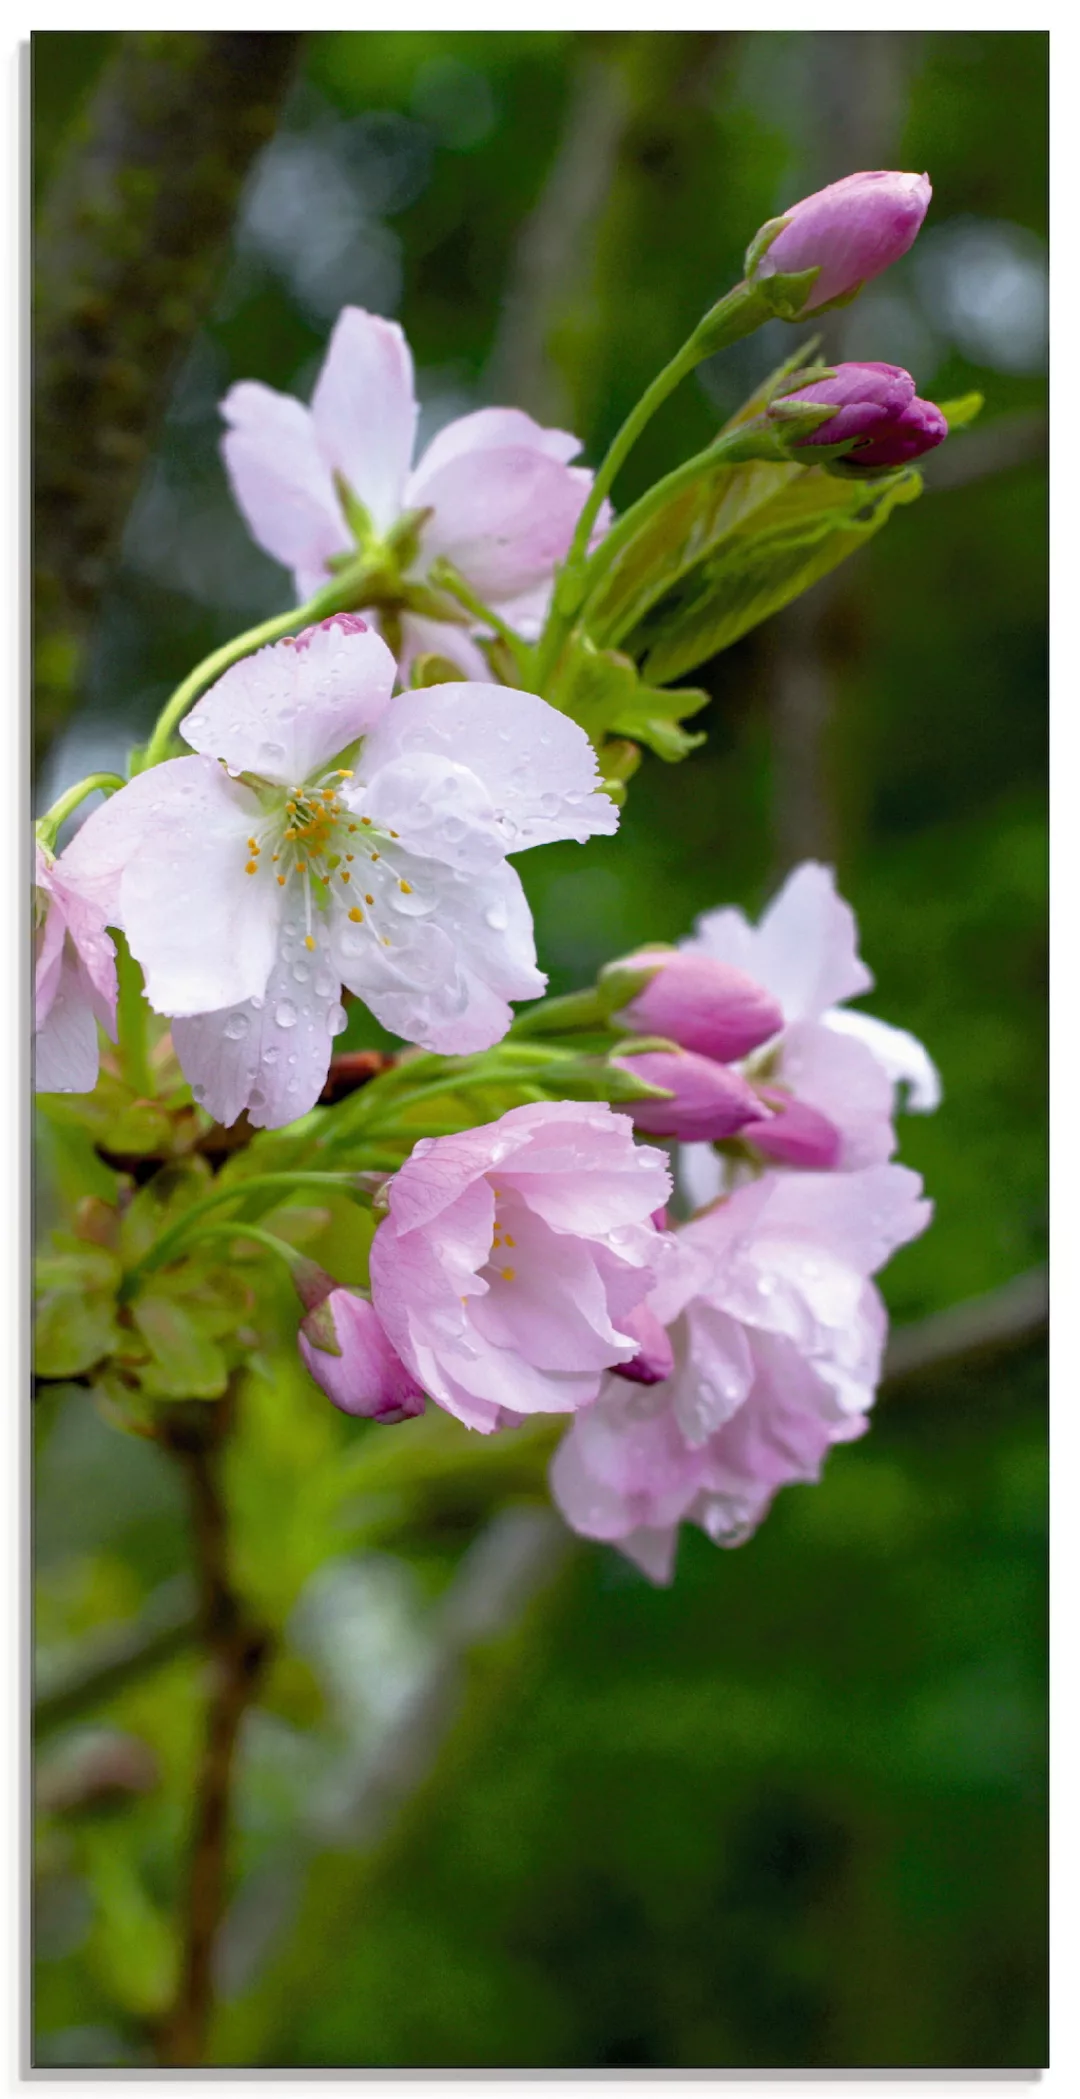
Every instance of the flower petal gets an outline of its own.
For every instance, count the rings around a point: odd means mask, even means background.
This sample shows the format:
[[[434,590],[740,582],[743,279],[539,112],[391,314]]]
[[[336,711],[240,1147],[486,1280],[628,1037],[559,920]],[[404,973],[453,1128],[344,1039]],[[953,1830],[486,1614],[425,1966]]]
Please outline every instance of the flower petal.
[[[407,508],[426,505],[430,499],[425,492],[433,477],[451,462],[468,457],[475,460],[477,454],[509,447],[531,450],[565,465],[581,452],[581,441],[570,433],[542,427],[520,409],[488,407],[459,418],[446,425],[430,442],[410,478],[406,494]]]
[[[302,928],[293,923],[284,929],[281,946],[262,996],[221,1010],[175,1020],[172,1027],[173,1044],[196,1100],[223,1125],[232,1125],[244,1110],[256,1128],[279,1128],[306,1113],[317,1102],[329,1068],[334,1034],[344,1022],[339,980],[322,943],[312,954],[303,945]]]
[[[607,796],[597,791],[599,778],[594,750],[580,727],[536,695],[487,684],[462,682],[400,694],[367,741],[362,756],[363,775],[369,779],[390,760],[424,750],[441,754],[473,772],[490,797],[506,853],[568,837],[581,841],[592,835],[611,835],[618,826],[618,810]]]
[[[70,951],[62,959],[58,985],[45,1018],[35,1037],[33,1056],[35,1092],[90,1093],[96,1084],[99,1066],[98,1028],[78,968],[69,957]]]
[[[341,472],[382,533],[389,529],[400,514],[414,441],[418,410],[414,392],[412,358],[400,326],[356,307],[346,306],[338,316],[312,397],[311,414],[325,463]]]
[[[495,604],[506,598],[514,599],[548,577],[567,551],[591,478],[530,446],[516,444],[459,453],[422,478],[422,500],[434,513],[423,530],[424,561],[441,554],[451,561],[482,599]]]
[[[326,564],[330,556],[350,549],[352,541],[310,413],[302,403],[255,381],[236,384],[221,403],[221,412],[230,426],[220,445],[234,496],[256,542],[268,553],[294,571],[301,596],[307,597],[328,575]]]
[[[143,971],[149,1003],[163,1014],[202,1014],[263,994],[274,961],[282,903],[269,866],[248,877],[246,840],[260,809],[255,796],[207,758],[172,760],[139,779],[154,782],[159,800],[150,814],[140,801],[130,833],[135,843],[120,872],[118,920]],[[110,815],[118,827],[128,787],[87,821],[91,825]]]
[[[819,1018],[827,1008],[872,986],[873,979],[858,955],[856,921],[850,906],[837,894],[833,870],[816,862],[805,862],[792,873],[763,916],[757,930],[754,974],[780,1001],[787,1021]]]
[[[387,646],[372,629],[347,629],[332,618],[294,641],[289,637],[234,664],[200,700],[182,723],[181,734],[202,755],[221,759],[233,774],[246,770],[283,785],[298,786],[319,772],[335,756],[374,726],[388,705],[395,676],[394,660]]]
[[[929,1113],[937,1109],[942,1099],[941,1076],[924,1046],[908,1031],[888,1024],[863,1011],[846,1009],[832,1009],[823,1016],[823,1025],[830,1031],[851,1037],[865,1046],[886,1074],[892,1086],[906,1088],[905,1106],[908,1112]]]
[[[800,1101],[823,1114],[840,1134],[841,1144],[837,1165],[844,1172],[871,1166],[889,1159],[897,1147],[893,1121],[893,1090],[888,1076],[868,1045],[853,1034],[808,1019],[791,1026],[783,1036],[775,1076]]]

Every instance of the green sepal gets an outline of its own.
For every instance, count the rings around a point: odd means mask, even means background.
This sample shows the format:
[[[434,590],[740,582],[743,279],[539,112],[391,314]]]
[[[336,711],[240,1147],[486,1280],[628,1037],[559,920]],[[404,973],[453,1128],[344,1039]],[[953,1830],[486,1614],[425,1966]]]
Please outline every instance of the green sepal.
[[[333,1315],[328,1298],[307,1313],[301,1324],[301,1330],[309,1342],[322,1351],[340,1357],[343,1353],[337,1334]]]
[[[430,652],[416,656],[413,660],[410,673],[410,684],[413,689],[436,686],[449,682],[464,681],[465,674],[461,667],[445,656]]]
[[[36,1375],[51,1379],[83,1375],[112,1354],[124,1339],[117,1321],[116,1291],[120,1278],[120,1262],[110,1250],[73,1239],[38,1258],[33,1358]]]
[[[353,490],[344,475],[335,469],[332,477],[336,493],[347,523],[357,547],[365,552],[372,546],[377,537],[374,522],[370,512]]]
[[[747,279],[752,280],[755,272],[771,245],[789,223],[791,214],[779,215],[766,221],[759,229],[747,249],[744,258],[744,271]]]
[[[805,318],[808,313],[826,310],[808,307],[809,296],[817,279],[821,273],[821,266],[794,273],[776,273],[755,279],[755,288],[763,298],[774,316],[786,321],[795,322]]]

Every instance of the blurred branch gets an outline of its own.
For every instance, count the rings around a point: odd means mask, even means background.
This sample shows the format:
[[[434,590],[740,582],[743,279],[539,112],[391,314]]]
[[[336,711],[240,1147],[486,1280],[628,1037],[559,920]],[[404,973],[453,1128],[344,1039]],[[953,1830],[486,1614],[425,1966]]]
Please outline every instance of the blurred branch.
[[[41,1739],[107,1702],[131,1683],[174,1657],[197,1638],[201,1621],[189,1581],[182,1578],[162,1585],[149,1598],[142,1612],[129,1624],[110,1628],[90,1641],[75,1664],[35,1698],[33,1712],[34,1739]]]
[[[887,1350],[883,1381],[888,1386],[960,1361],[976,1360],[1023,1346],[1047,1328],[1049,1311],[1048,1269],[1042,1267],[1018,1275],[996,1290],[895,1330]]]
[[[298,33],[165,31],[122,34],[43,202],[35,239],[34,400],[35,724],[39,755],[76,703],[100,595],[181,353],[201,323],[213,296],[241,186],[254,156],[273,131],[303,41]]]
[[[181,1972],[176,1999],[159,2034],[159,2059],[164,2067],[197,2067],[203,2059],[213,2000],[213,1954],[226,1896],[227,1857],[235,1751],[244,1714],[255,1696],[270,1648],[268,1632],[247,1617],[243,1601],[233,1588],[229,1563],[228,1511],[220,1480],[221,1453],[229,1429],[234,1393],[219,1403],[170,1408],[168,1445],[184,1470],[189,1492],[194,1545],[201,1595],[201,1630],[211,1669],[204,1739],[196,1780],[187,1895],[182,1922]]]

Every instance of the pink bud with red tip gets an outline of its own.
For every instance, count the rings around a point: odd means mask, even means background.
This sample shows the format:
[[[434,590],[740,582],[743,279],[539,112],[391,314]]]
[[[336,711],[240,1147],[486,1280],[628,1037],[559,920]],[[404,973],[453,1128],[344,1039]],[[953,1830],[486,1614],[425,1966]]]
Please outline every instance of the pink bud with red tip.
[[[741,970],[704,954],[676,949],[642,950],[616,963],[602,975],[605,983],[625,976],[632,983],[646,971],[650,973],[616,1017],[637,1034],[663,1036],[684,1048],[722,1063],[741,1059],[783,1028],[783,1012],[775,998]]]
[[[639,1353],[628,1362],[614,1366],[614,1374],[633,1382],[649,1385],[661,1382],[671,1374],[674,1368],[674,1353],[668,1333],[655,1314],[643,1303],[627,1314],[621,1316],[621,1327],[641,1343]]]
[[[914,379],[904,369],[877,362],[840,364],[829,375],[777,397],[777,405],[829,407],[835,412],[811,433],[789,440],[794,451],[855,441],[841,463],[845,468],[882,470],[905,463],[938,445],[948,435],[948,423],[939,407],[916,396]]]
[[[612,1064],[670,1093],[671,1099],[637,1099],[625,1107],[637,1128],[651,1134],[693,1141],[719,1141],[762,1117],[762,1102],[747,1081],[730,1067],[687,1050],[641,1050],[613,1057]]]
[[[340,1285],[313,1308],[302,1322],[297,1343],[305,1366],[333,1404],[345,1413],[391,1424],[423,1413],[425,1396],[391,1345],[371,1301]]]
[[[796,275],[814,268],[819,272],[796,318],[803,318],[856,294],[863,284],[882,273],[911,249],[925,218],[932,192],[928,176],[890,170],[856,172],[808,196],[761,229],[747,253],[747,278],[754,283],[779,274]]]

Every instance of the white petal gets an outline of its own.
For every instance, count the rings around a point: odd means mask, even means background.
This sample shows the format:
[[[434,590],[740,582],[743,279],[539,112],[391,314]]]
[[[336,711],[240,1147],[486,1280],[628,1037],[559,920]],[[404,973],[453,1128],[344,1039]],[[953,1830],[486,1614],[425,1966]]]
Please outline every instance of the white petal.
[[[842,1144],[837,1164],[844,1171],[858,1170],[888,1160],[897,1147],[893,1121],[893,1091],[887,1075],[867,1044],[848,1032],[808,1020],[793,1024],[782,1037],[775,1075],[801,1101],[825,1115],[839,1132]]]
[[[909,1112],[928,1113],[937,1109],[942,1099],[942,1086],[939,1072],[922,1044],[908,1031],[895,1027],[859,1010],[833,1009],[823,1015],[823,1024],[828,1029],[854,1038],[866,1046],[894,1086],[908,1088],[904,1105]]]
[[[119,921],[144,972],[148,1000],[161,1014],[200,1014],[263,994],[274,959],[283,897],[268,862],[247,876],[247,837],[260,812],[256,797],[206,758],[173,761],[142,777],[157,781],[161,802],[121,875]],[[119,793],[107,807],[111,810],[124,799]]]
[[[401,513],[418,412],[414,394],[412,359],[400,326],[355,307],[345,307],[337,319],[312,399],[311,412],[325,461],[342,473],[380,531],[386,531]]]
[[[434,513],[423,529],[424,559],[445,555],[487,603],[515,597],[544,581],[566,552],[588,491],[589,477],[530,446],[508,445],[460,454],[423,477],[422,500]]]
[[[607,796],[597,791],[599,776],[593,749],[581,728],[538,696],[494,685],[463,682],[402,693],[365,744],[362,761],[366,778],[393,759],[423,750],[442,754],[475,773],[490,798],[507,852],[561,839],[613,834],[618,825],[618,810]]]
[[[262,649],[232,666],[198,702],[182,724],[181,734],[198,753],[221,759],[232,773],[248,771],[286,786],[299,786],[329,764],[330,760],[374,726],[389,703],[395,675],[394,659],[383,640],[371,629],[351,632],[332,622],[314,629],[294,643],[290,638]]]
[[[321,452],[310,411],[298,401],[257,382],[243,382],[233,387],[220,406],[229,427],[221,445],[233,493],[256,542],[305,581],[327,581],[327,558],[350,548],[352,539],[333,486],[331,471]]]
[[[231,1125],[246,1108],[250,1122],[258,1128],[276,1128],[293,1121],[314,1106],[325,1082],[332,1052],[332,1022],[342,1020],[339,977],[329,960],[324,934],[314,954],[305,948],[301,928],[286,931],[262,998],[218,1011],[175,1020],[172,1029],[173,1044],[195,1097],[220,1124]]]
[[[35,1091],[43,1093],[57,1092],[90,1093],[96,1084],[99,1066],[97,1025],[76,965],[65,956],[61,968],[58,986],[43,1024],[35,1036],[33,1060]]]
[[[805,862],[792,873],[763,916],[757,930],[752,975],[778,998],[787,1021],[818,1018],[827,1008],[872,986],[873,979],[858,955],[856,921],[851,907],[837,894],[833,870],[815,862]]]
[[[677,1184],[691,1211],[703,1209],[715,1201],[724,1190],[724,1169],[720,1158],[711,1144],[699,1143],[683,1143],[677,1147],[675,1161]]]
[[[438,432],[423,454],[410,479],[406,495],[407,507],[422,506],[428,501],[425,490],[432,477],[453,460],[508,446],[533,450],[565,465],[581,451],[581,441],[570,433],[541,427],[523,411],[511,408],[486,408],[454,420]]]

